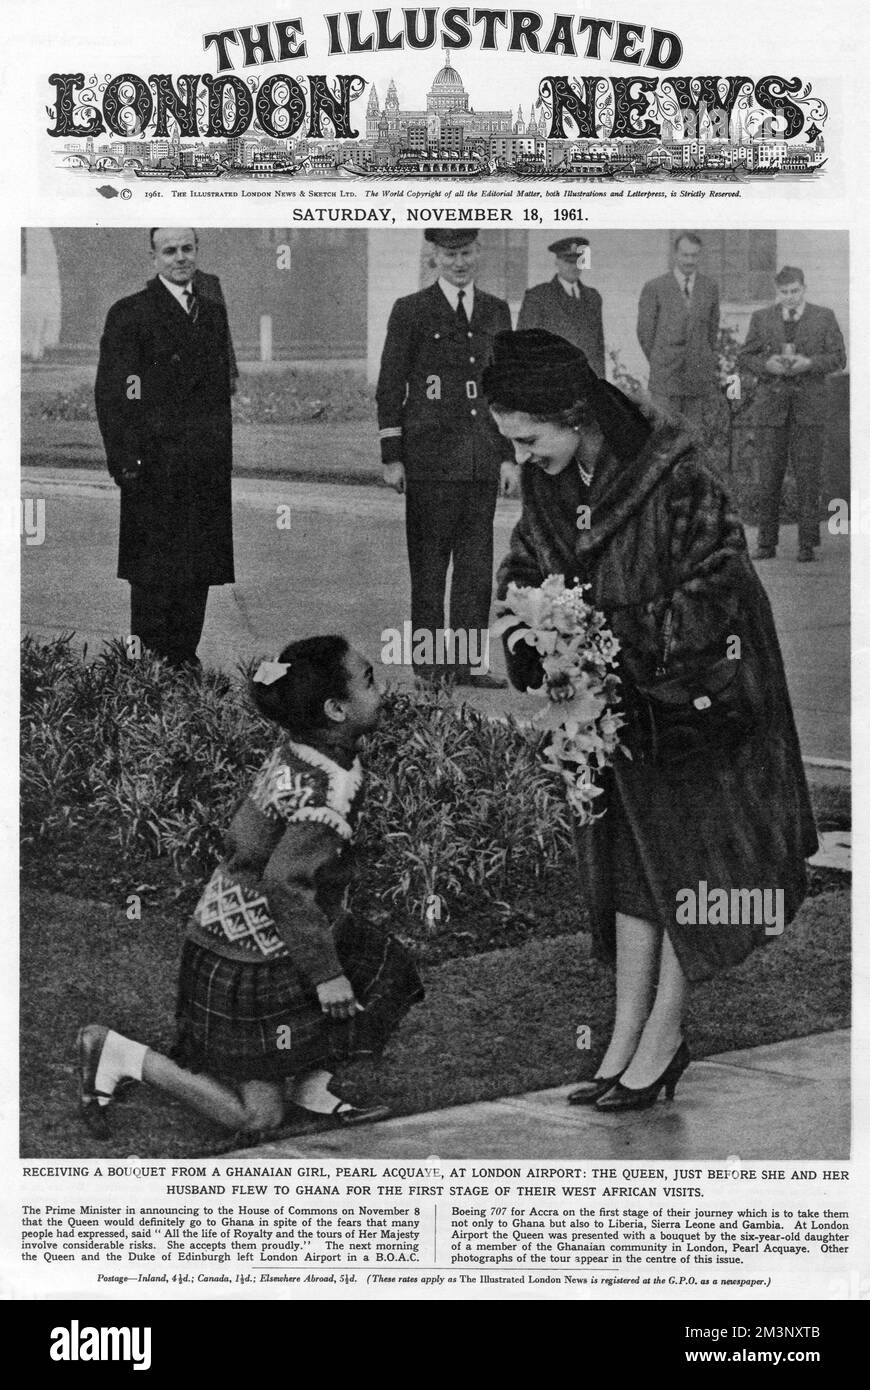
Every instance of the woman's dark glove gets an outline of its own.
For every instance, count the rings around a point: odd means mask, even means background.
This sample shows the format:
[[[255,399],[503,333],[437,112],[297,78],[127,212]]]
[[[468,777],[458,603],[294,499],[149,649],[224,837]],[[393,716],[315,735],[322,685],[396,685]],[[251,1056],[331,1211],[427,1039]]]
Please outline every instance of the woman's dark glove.
[[[540,655],[531,645],[524,641],[518,641],[511,649],[507,640],[520,630],[526,630],[523,624],[518,624],[503,635],[503,644],[508,677],[515,688],[521,691],[540,688],[544,680],[544,673]]]

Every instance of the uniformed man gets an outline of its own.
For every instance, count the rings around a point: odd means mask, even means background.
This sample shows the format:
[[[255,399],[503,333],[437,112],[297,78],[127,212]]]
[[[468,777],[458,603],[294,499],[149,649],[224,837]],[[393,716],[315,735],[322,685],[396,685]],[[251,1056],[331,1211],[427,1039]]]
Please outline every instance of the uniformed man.
[[[582,283],[582,270],[588,265],[589,241],[583,235],[559,239],[547,248],[555,257],[556,273],[552,280],[529,288],[524,296],[517,325],[518,330],[541,328],[562,337],[582,350],[594,371],[602,378],[605,374],[605,350],[602,317],[602,298],[598,291]]]
[[[411,582],[411,617],[415,640],[414,664],[417,675],[428,681],[448,674],[455,683],[481,688],[502,688],[506,684],[484,670],[456,662],[448,672],[426,660],[426,643],[417,643],[417,633],[431,634],[430,650],[434,650],[436,632],[444,630],[445,583],[451,559],[452,569],[449,629],[458,636],[454,652],[480,654],[488,627],[492,588],[494,515],[497,496],[517,492],[517,470],[492,419],[481,391],[481,375],[491,359],[494,336],[512,328],[508,303],[478,289],[474,283],[481,254],[475,230],[426,230],[438,279],[427,288],[397,300],[390,314],[376,394],[385,484],[406,495],[406,529]]]

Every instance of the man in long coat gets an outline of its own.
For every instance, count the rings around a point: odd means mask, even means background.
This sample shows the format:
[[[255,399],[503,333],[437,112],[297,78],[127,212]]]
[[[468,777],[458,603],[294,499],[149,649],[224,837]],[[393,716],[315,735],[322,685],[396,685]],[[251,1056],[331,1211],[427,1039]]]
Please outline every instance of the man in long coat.
[[[786,469],[790,460],[796,481],[799,516],[798,561],[812,561],[819,542],[819,509],[820,473],[827,410],[826,375],[845,367],[846,357],[843,338],[834,313],[829,308],[806,302],[805,278],[801,268],[786,266],[776,275],[777,302],[753,314],[739,363],[760,379],[756,401],[757,434],[760,446],[760,478],[758,559],[774,558],[778,541],[780,496]]]
[[[198,243],[193,229],[155,228],[150,234],[155,275],[144,289],[115,303],[109,310],[101,342],[95,392],[97,413],[110,473],[121,489],[118,575],[131,585],[131,631],[146,648],[176,665],[197,664],[196,650],[203,628],[209,586],[234,582],[231,503],[231,372],[234,365],[225,306],[211,284],[201,293],[195,278]]]
[[[583,351],[594,371],[600,376],[605,376],[605,349],[602,316],[602,298],[598,291],[582,282],[581,273],[588,261],[589,240],[581,235],[559,239],[547,248],[555,256],[556,272],[551,280],[531,287],[525,293],[518,318],[517,329],[545,329],[567,340]]]
[[[674,242],[674,269],[644,284],[639,301],[637,334],[640,345],[649,363],[649,391],[655,403],[670,417],[681,417],[696,430],[700,428],[716,389],[718,369],[717,349],[720,320],[719,288],[715,281],[697,269],[703,245],[699,236],[682,232]]]
[[[492,419],[480,389],[481,375],[491,359],[493,336],[512,327],[508,303],[479,289],[474,283],[479,257],[476,231],[434,230],[426,232],[439,278],[427,288],[397,300],[390,314],[376,393],[385,484],[406,495],[406,528],[411,584],[411,620],[414,634],[431,634],[431,651],[438,631],[444,631],[445,577],[453,559],[449,630],[466,636],[464,650],[479,655],[488,629],[492,587],[494,513],[498,492],[509,493],[516,488],[516,467]],[[414,666],[423,680],[450,674],[456,683],[481,688],[503,687],[506,683],[483,669],[473,671],[457,660],[450,672],[438,671],[427,658],[426,645],[414,636]]]

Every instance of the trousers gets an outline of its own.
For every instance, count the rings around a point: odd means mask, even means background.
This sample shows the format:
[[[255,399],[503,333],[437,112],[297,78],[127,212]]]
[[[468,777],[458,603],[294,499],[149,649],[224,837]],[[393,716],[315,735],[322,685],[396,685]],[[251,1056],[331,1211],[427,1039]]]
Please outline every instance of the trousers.
[[[654,395],[654,402],[671,418],[682,417],[696,436],[701,434],[705,420],[716,403],[714,393],[692,396],[668,395]]]
[[[197,664],[196,648],[203,632],[209,585],[174,584],[168,579],[158,584],[131,584],[131,634],[138,636],[143,646],[157,656],[166,658],[172,665]]]
[[[780,496],[787,468],[790,461],[796,482],[798,517],[798,543],[801,548],[818,546],[821,460],[824,443],[824,426],[797,421],[793,408],[785,424],[761,427],[758,432],[760,449],[759,548],[775,548],[778,541]]]
[[[419,482],[409,478],[406,491],[406,533],[411,583],[411,619],[413,629],[433,633],[445,627],[445,590],[448,568],[452,559],[449,627],[455,632],[482,633],[488,629],[492,589],[493,555],[493,526],[498,486],[496,482]]]

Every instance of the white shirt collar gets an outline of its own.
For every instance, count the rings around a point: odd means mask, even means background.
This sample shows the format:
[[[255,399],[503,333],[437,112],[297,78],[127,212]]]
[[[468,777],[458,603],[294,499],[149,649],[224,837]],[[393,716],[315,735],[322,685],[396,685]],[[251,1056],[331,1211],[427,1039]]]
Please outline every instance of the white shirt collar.
[[[780,305],[783,321],[799,321],[802,317],[806,307],[806,300],[801,306],[793,310],[784,305]],[[789,319],[792,312],[794,312],[794,320]]]
[[[689,294],[693,292],[697,272],[695,271],[687,276],[675,266],[674,268],[674,274],[680,289],[682,293],[688,277]]]
[[[166,279],[161,274],[158,277],[162,283],[173,295],[185,310],[188,313],[188,304],[185,296],[186,292],[192,283],[192,281],[184,285],[179,285]]]
[[[579,298],[579,282],[577,282],[578,288],[578,292],[575,296],[575,286],[574,282],[567,281],[560,276],[558,276],[561,285],[568,296],[574,298]]]
[[[454,311],[458,309],[458,301],[459,287],[452,285],[443,278],[439,278],[438,284]],[[464,293],[463,304],[467,315],[470,321],[473,313],[474,299],[474,283],[470,282],[463,287]]]

